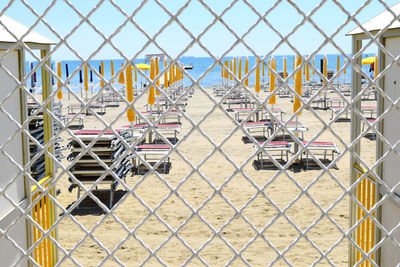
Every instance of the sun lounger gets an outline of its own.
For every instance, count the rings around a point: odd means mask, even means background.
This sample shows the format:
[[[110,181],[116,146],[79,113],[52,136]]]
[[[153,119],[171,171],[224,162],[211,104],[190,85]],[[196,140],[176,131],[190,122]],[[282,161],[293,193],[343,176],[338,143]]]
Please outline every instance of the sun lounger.
[[[264,151],[269,151],[267,152],[271,154],[271,156],[275,156],[271,153],[278,152],[280,153],[280,159],[283,160],[284,153],[286,156],[286,161],[288,161],[288,156],[290,151],[291,152],[290,148],[291,148],[290,144],[286,141],[273,141],[265,144],[264,148],[257,154],[258,161],[260,164],[260,169],[263,169],[264,165],[264,161],[263,157]],[[263,142],[259,142],[259,144],[254,146],[254,147],[257,151],[259,147],[265,143]]]
[[[236,121],[241,121],[241,117],[243,116],[247,116],[256,109],[253,108],[236,108],[232,109],[234,113]],[[258,109],[253,115],[253,121],[260,121],[262,118],[262,114],[263,114],[261,109]]]
[[[144,160],[150,164],[151,164],[150,160],[156,160],[157,163],[162,157],[163,157],[168,154],[171,149],[172,148],[168,145],[162,144],[141,144],[143,145],[138,145],[136,148],[136,154],[141,155],[144,159]],[[170,162],[170,158],[168,157],[163,160],[163,172],[167,174],[167,166],[168,166]],[[141,165],[141,161],[139,157],[137,157],[137,171],[139,175],[140,173]]]
[[[85,117],[85,114],[81,114],[83,113],[79,114],[66,114],[62,116],[62,117],[64,124],[71,120],[77,120],[78,122],[78,126],[79,128],[83,128],[83,121]]]
[[[268,138],[270,136],[270,132],[273,130],[271,124],[267,121],[263,121],[261,122],[247,122],[243,124],[244,129],[248,131],[250,135],[256,137],[260,136],[260,135],[255,135],[256,133],[260,133],[261,130],[261,136],[262,137]],[[267,137],[266,135],[267,132]]]
[[[306,169],[310,168],[309,167],[309,156],[308,156],[310,151],[323,151],[323,154],[317,154],[314,152],[312,152],[314,156],[322,155],[324,156],[324,160],[325,160],[327,156],[327,152],[331,151],[332,159],[333,162],[334,158],[334,154],[337,153],[339,154],[339,150],[338,150],[336,145],[332,142],[313,142],[309,143],[308,141],[302,141],[303,146],[308,144],[308,146],[304,152],[303,154],[307,155],[306,156]]]
[[[301,138],[304,139],[304,132],[307,131],[308,131],[308,127],[307,127],[302,123],[297,121],[291,121],[286,124],[286,126],[283,125],[287,122],[283,121],[279,122],[278,121],[274,121],[274,131],[282,130],[283,134],[283,138],[285,138],[285,129],[293,133],[297,133],[297,132],[301,133]],[[282,123],[282,127],[281,125]]]
[[[85,104],[76,103],[75,104],[71,104],[67,106],[67,113],[70,114],[75,114],[74,110],[77,109],[81,112],[85,112],[87,116],[89,113],[88,109],[100,109],[100,113],[103,114],[105,114],[106,110],[106,105],[101,103],[90,103],[85,110],[84,105]]]

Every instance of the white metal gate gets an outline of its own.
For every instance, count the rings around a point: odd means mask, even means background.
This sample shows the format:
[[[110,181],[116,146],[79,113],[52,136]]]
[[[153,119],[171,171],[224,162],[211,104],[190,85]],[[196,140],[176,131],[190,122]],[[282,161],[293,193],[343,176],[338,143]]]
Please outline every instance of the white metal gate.
[[[0,198],[12,212],[0,214],[0,244],[7,244],[11,249],[0,252],[10,265],[52,266],[57,265],[130,265],[212,265],[275,265],[390,266],[399,263],[399,167],[399,87],[399,4],[391,7],[384,1],[365,1],[356,6],[342,1],[318,1],[314,4],[279,0],[266,3],[238,0],[222,4],[218,1],[188,0],[178,4],[159,0],[128,3],[111,0],[101,0],[92,5],[65,0],[38,4],[20,0],[1,4],[0,26],[15,42],[0,40],[0,78],[13,81],[11,89],[0,95],[0,118],[4,125],[13,125],[2,130],[0,152],[8,171],[1,175]],[[26,33],[17,33],[4,18],[17,7],[34,18]],[[56,43],[36,53],[36,43],[27,44],[26,34],[44,28]],[[307,53],[293,38],[307,26],[323,40],[318,46],[311,40]],[[345,19],[328,33],[318,15],[327,6]],[[358,19],[371,6],[380,6],[386,19],[375,27]],[[92,47],[72,41],[84,27],[97,36]],[[61,9],[75,18],[78,24],[60,26],[51,13]],[[351,32],[352,54],[347,53],[337,36],[347,34],[348,24],[358,28]],[[19,78],[7,62],[18,50],[20,62],[31,61],[32,65],[20,65]],[[298,19],[284,18],[294,26],[284,30],[277,19],[289,7]],[[372,46],[377,49],[372,59],[375,69],[369,73],[362,63]],[[134,33],[142,38],[129,48],[117,38]],[[98,60],[98,54],[111,49],[121,60]],[[259,34],[270,35],[274,45],[264,48],[258,44]],[[216,27],[230,37],[218,39],[218,47],[210,43]],[[191,67],[186,57],[199,49],[208,59],[195,59]],[[59,62],[59,53],[67,51],[75,60]],[[321,57],[321,50],[328,45],[338,53]],[[180,47],[167,46],[169,37],[181,40]],[[234,19],[228,14],[239,10],[248,16]],[[276,56],[282,46],[292,52],[286,56]],[[196,68],[201,64],[205,70],[193,76],[190,67]],[[9,188],[19,188],[22,197],[16,199]],[[250,55],[250,59],[237,53],[238,47]],[[108,24],[102,28],[95,24],[103,18]],[[22,147],[10,154],[14,141]],[[26,237],[21,234],[21,227],[26,223]],[[145,54],[150,54],[146,61],[139,61]],[[199,19],[196,28],[190,20]],[[248,27],[238,27],[240,23],[249,23]]]

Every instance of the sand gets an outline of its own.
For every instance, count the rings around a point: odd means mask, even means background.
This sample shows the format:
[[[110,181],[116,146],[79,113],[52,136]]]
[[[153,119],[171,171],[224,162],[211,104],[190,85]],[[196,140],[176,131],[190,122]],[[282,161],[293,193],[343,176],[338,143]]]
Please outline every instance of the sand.
[[[128,194],[123,186],[118,187],[117,202],[108,216],[96,207],[70,211],[66,215],[58,208],[59,219],[58,238],[63,250],[59,250],[59,258],[63,260],[62,265],[67,266],[78,263],[84,266],[95,266],[103,262],[107,266],[118,266],[117,261],[128,266],[136,266],[148,259],[146,266],[170,265],[177,266],[186,262],[190,266],[200,266],[206,263],[212,266],[223,266],[229,261],[233,267],[248,264],[255,266],[265,266],[273,260],[276,266],[285,266],[289,263],[298,266],[308,266],[317,261],[324,266],[329,264],[316,247],[324,253],[333,246],[327,256],[330,262],[338,266],[346,266],[348,259],[348,240],[342,235],[348,228],[349,200],[343,189],[349,185],[350,162],[348,150],[336,163],[337,169],[330,169],[330,174],[320,170],[287,170],[283,172],[276,170],[256,170],[252,165],[255,158],[253,145],[242,143],[243,130],[238,129],[227,139],[228,135],[235,129],[233,114],[218,108],[204,119],[204,115],[215,105],[201,89],[196,89],[195,94],[189,99],[185,114],[196,124],[200,121],[201,131],[192,129],[192,124],[187,118],[182,118],[182,130],[178,137],[181,141],[171,156],[172,167],[169,174],[127,176],[126,185],[133,191]],[[339,122],[331,124],[331,129],[344,140],[345,145],[309,110],[305,110],[299,119],[310,129],[305,134],[305,139],[309,140],[321,131],[318,141],[332,141],[338,145],[339,150],[343,152],[350,139],[350,122]],[[69,185],[68,176],[64,174],[58,177],[57,188],[61,191],[57,198],[61,207],[68,208],[76,201],[76,189],[71,193],[67,190]],[[114,129],[127,124],[126,114],[121,112],[127,105],[122,104],[117,108],[107,108],[105,115],[99,117],[107,123],[114,121]],[[375,154],[375,142],[362,137],[363,157],[372,164]],[[86,116],[84,124],[85,129],[103,129],[104,123],[95,116]],[[286,111],[286,119],[292,114],[292,104],[289,99],[277,97],[277,106]],[[314,110],[328,124],[332,111]],[[147,94],[139,98],[136,107],[143,112]],[[65,114],[68,103],[76,103],[75,98],[63,101]],[[150,256],[149,250],[155,251],[160,260]],[[63,131],[64,145],[70,135]],[[217,101],[211,89],[204,89]],[[70,163],[64,159],[62,163],[66,168]],[[279,258],[277,252],[282,253],[286,259]],[[76,262],[68,259],[67,252]],[[209,135],[209,141],[203,134]]]

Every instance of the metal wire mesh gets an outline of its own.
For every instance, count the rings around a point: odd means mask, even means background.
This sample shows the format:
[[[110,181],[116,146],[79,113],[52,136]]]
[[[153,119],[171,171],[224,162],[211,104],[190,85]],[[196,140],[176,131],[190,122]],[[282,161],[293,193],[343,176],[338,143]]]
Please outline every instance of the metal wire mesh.
[[[372,2],[366,1],[350,13],[340,1],[333,0],[332,4],[346,16],[346,21],[331,34],[326,34],[313,17],[329,1],[322,1],[306,13],[295,1],[275,1],[264,13],[248,0],[232,1],[219,13],[207,1],[187,1],[173,13],[168,4],[158,0],[153,2],[169,17],[156,33],[150,34],[137,21],[136,17],[150,1],[143,1],[131,12],[125,11],[117,1],[99,1],[89,12],[81,12],[79,3],[69,1],[53,1],[39,13],[28,1],[20,0],[21,4],[35,16],[35,23],[29,26],[29,32],[41,23],[58,39],[52,50],[39,56],[0,21],[1,25],[18,41],[0,57],[2,62],[20,45],[38,64],[22,78],[16,77],[1,63],[0,69],[16,82],[15,89],[6,94],[0,104],[0,111],[16,126],[0,146],[0,152],[20,171],[1,188],[0,194],[19,212],[12,223],[1,229],[0,238],[6,238],[21,255],[15,264],[26,262],[39,266],[73,264],[78,265],[126,264],[197,265],[275,265],[343,265],[348,263],[366,266],[378,266],[378,250],[388,241],[398,249],[400,244],[395,235],[400,223],[387,230],[377,215],[382,205],[396,198],[399,184],[388,185],[377,171],[389,155],[399,157],[397,140],[393,144],[379,129],[379,125],[390,112],[399,111],[399,98],[395,99],[382,88],[382,78],[399,60],[380,41],[390,24],[373,35],[365,29],[356,17]],[[169,105],[163,114],[152,121],[140,107],[148,93],[140,90],[131,102],[114,82],[136,60],[152,46],[170,59],[168,65],[152,80],[144,70],[136,69],[150,87],[155,87]],[[356,54],[347,55],[334,39],[351,22],[362,29],[369,39]],[[347,62],[329,79],[310,62],[329,43]],[[61,34],[46,21],[46,17],[59,2],[65,4],[81,21],[66,34]],[[90,63],[104,47],[111,47],[126,63],[108,80]],[[282,46],[288,46],[303,62],[286,77],[265,63]],[[50,62],[51,55],[66,47],[82,63],[65,81],[59,77]],[[297,11],[301,19],[289,33],[283,34],[267,17],[284,2]],[[306,22],[325,39],[323,43],[306,57],[291,39]],[[85,24],[101,37],[101,44],[87,57],[69,43],[69,39]],[[180,17],[192,2],[199,4],[213,18],[200,33],[194,35]],[[196,45],[213,60],[211,65],[196,79],[179,62]],[[236,39],[221,55],[216,55],[201,39],[218,23]],[[370,78],[360,66],[360,57],[370,46],[376,46],[389,62],[375,78]],[[223,61],[240,45],[258,60],[241,79]],[[127,26],[132,26],[148,40],[130,57],[115,43],[114,38]],[[248,42],[248,36],[261,24],[280,37],[275,47],[261,55]],[[261,67],[276,77],[278,86],[262,98],[244,83]],[[256,20],[242,35],[225,21],[225,15],[239,3],[249,8]],[[191,39],[175,57],[160,44],[159,38],[174,23]],[[87,98],[76,92],[70,82],[86,66],[104,84]],[[104,5],[112,6],[124,19],[109,36],[90,19]],[[24,121],[11,115],[6,105],[13,94],[20,90],[38,106]],[[36,154],[22,165],[7,151],[7,147],[21,133],[38,148]],[[273,95],[284,92],[300,100],[301,108],[282,119],[269,104]],[[61,84],[42,98],[28,89],[27,82],[40,69]],[[152,162],[137,149],[149,134],[155,134],[171,149]],[[246,122],[259,115],[260,110],[264,110],[275,130],[260,143],[246,126]],[[291,81],[307,65],[324,84],[320,86],[311,86],[309,97],[297,92]],[[254,108],[239,119],[223,107],[238,89],[254,102]],[[29,194],[29,203],[23,208],[6,192],[22,174],[35,189]],[[99,178],[87,184],[76,173],[74,167],[88,155],[97,162],[102,171]],[[93,139],[84,142],[70,127],[85,112],[91,114],[90,118],[99,130]],[[120,108],[110,117],[100,115],[94,111],[96,101],[101,97],[107,87],[119,101]],[[338,79],[350,67],[353,75],[364,75],[367,85],[349,98]],[[176,112],[182,121],[183,132],[173,142],[157,125],[167,118],[168,112]],[[67,120],[62,120],[57,110],[57,94],[61,89],[78,102],[77,112]],[[372,88],[385,105],[373,121],[369,120],[361,105],[362,100]],[[337,121],[348,112],[366,126],[357,136],[343,136]],[[278,139],[283,130],[283,137],[291,139],[296,150],[285,160],[279,159],[267,144]],[[96,151],[96,144],[109,135],[122,152],[109,164]],[[172,96],[168,89],[156,83],[175,64],[188,82],[174,84],[176,95]],[[42,144],[28,128],[40,114],[49,120],[53,134]],[[31,169],[42,157],[59,169],[44,184],[35,178]],[[315,151],[313,144],[323,138],[335,141],[338,155],[327,163]],[[138,119],[147,124],[136,137],[133,130],[122,131],[120,125],[129,109],[133,109]],[[320,111],[313,106],[328,91],[343,103],[337,111]],[[313,130],[308,132],[306,143],[291,127],[291,122],[297,121],[301,112],[307,113]],[[375,143],[363,139],[372,130],[377,140],[386,147],[386,152],[378,159],[367,157],[362,147],[374,147]],[[12,234],[14,225],[26,219],[32,240],[23,248]],[[233,78],[209,88],[200,84],[217,66]],[[129,165],[132,159],[139,160],[137,173],[131,177],[121,176],[117,170],[123,164]],[[56,152],[72,138],[76,152],[69,162]],[[105,182],[110,185],[112,194],[106,203],[95,191]],[[264,161],[260,152],[273,168],[266,170],[255,170],[252,165],[255,156],[260,166]],[[350,180],[353,167],[347,168],[350,157],[357,161],[357,178]],[[68,181],[79,189],[76,202],[67,191]],[[349,202],[356,206],[357,218],[349,224]],[[242,134],[255,146],[233,143]],[[191,102],[185,111],[176,106],[187,97]],[[392,22],[400,19],[383,0],[380,4],[394,16]],[[18,1],[10,1],[0,12],[1,17]],[[90,199],[97,208],[81,209]],[[307,159],[306,171],[299,160],[305,154]],[[227,126],[208,125],[214,119]],[[309,159],[318,170],[308,170]],[[166,172],[166,163],[172,163],[171,173]],[[221,97],[217,96],[216,90],[223,90]],[[200,104],[209,105],[200,112]],[[356,251],[347,257],[347,250]],[[383,187],[378,196],[375,190]],[[335,194],[327,193],[334,187]],[[123,189],[115,192],[116,185]],[[225,132],[216,136],[215,131]],[[57,197],[56,189],[62,189]]]

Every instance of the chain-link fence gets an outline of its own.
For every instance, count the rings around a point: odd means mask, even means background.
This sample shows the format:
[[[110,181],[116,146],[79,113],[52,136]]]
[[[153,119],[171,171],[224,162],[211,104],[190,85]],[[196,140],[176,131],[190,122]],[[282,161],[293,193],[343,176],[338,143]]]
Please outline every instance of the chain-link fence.
[[[57,265],[152,265],[238,265],[274,265],[393,266],[399,263],[400,198],[398,173],[399,151],[399,26],[400,5],[390,7],[386,1],[366,1],[357,4],[334,0],[303,4],[288,0],[263,3],[244,0],[225,3],[199,0],[179,3],[156,0],[131,3],[109,0],[86,3],[63,0],[39,4],[21,0],[2,4],[0,14],[0,80],[4,87],[0,95],[0,120],[3,127],[0,148],[3,171],[0,185],[0,240],[3,262],[8,265],[52,266]],[[366,23],[364,12],[373,17],[371,6],[385,12]],[[31,22],[24,26],[9,18],[8,14],[22,14],[12,19]],[[327,21],[325,15],[333,13],[342,19]],[[108,53],[114,56],[113,60],[100,59]],[[336,53],[324,56],[327,47]],[[63,15],[71,18],[70,24],[63,20]],[[201,50],[202,57],[190,57]],[[48,39],[34,31],[49,35]]]

